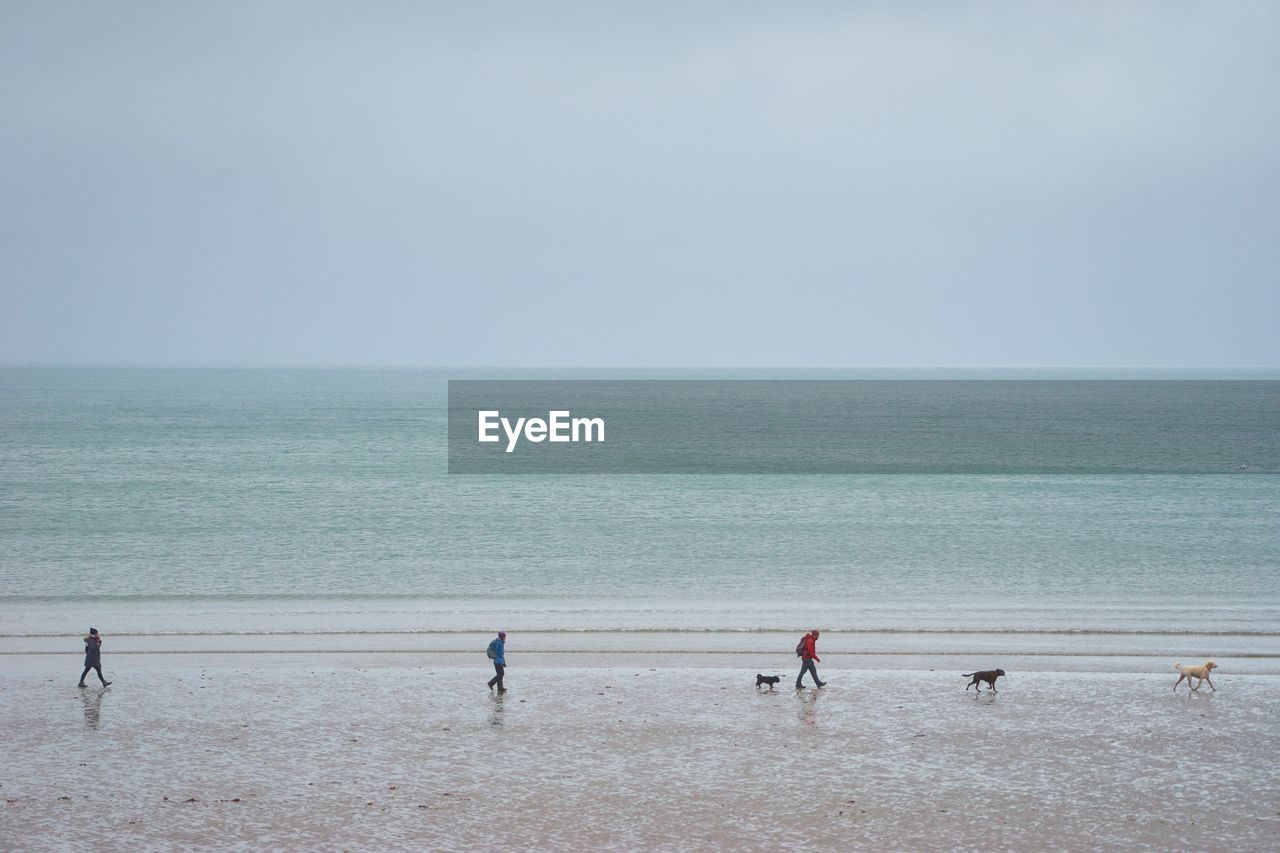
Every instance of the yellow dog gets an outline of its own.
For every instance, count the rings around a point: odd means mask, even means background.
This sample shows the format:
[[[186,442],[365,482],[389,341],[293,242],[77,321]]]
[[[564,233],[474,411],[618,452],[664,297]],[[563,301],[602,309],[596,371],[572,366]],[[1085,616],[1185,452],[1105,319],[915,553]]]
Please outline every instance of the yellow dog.
[[[1201,682],[1207,682],[1214,692],[1216,691],[1209,677],[1209,672],[1217,667],[1216,663],[1208,660],[1205,664],[1184,666],[1180,663],[1175,663],[1174,668],[1180,671],[1180,675],[1173,688],[1175,692],[1178,685],[1185,679],[1192,691],[1198,690]],[[1196,685],[1191,687],[1191,678],[1197,679]]]

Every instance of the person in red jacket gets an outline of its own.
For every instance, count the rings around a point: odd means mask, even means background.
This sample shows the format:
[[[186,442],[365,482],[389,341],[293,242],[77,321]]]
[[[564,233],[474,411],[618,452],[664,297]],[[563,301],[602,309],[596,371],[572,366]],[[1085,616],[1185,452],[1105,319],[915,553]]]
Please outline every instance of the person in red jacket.
[[[815,629],[804,636],[802,651],[802,665],[796,681],[796,689],[803,689],[802,679],[807,671],[811,676],[817,688],[825,687],[826,682],[820,680],[816,671],[814,664],[821,661],[816,652],[816,642],[820,635],[819,631]]]

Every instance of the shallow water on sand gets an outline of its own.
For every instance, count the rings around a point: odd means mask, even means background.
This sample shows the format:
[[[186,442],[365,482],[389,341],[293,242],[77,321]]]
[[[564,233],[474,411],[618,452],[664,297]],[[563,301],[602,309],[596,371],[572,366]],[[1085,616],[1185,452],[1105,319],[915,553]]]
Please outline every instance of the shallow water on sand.
[[[922,605],[723,601],[711,602],[363,599],[352,601],[297,598],[268,600],[151,599],[95,602],[92,619],[106,626],[104,651],[112,657],[244,653],[478,655],[498,626],[511,633],[521,652],[566,656],[625,654],[667,656],[662,666],[680,665],[670,656],[710,654],[739,657],[724,664],[781,657],[785,662],[805,626],[821,626],[823,654],[837,655],[841,665],[876,669],[882,656],[899,668],[972,667],[974,659],[1010,662],[1019,669],[1164,672],[1174,660],[1189,662],[1213,658],[1235,673],[1280,675],[1280,608],[1267,601],[1231,604],[1219,602],[1191,608],[1156,602],[1143,607],[994,605],[959,612]],[[0,656],[78,654],[85,612],[79,602],[0,602]]]
[[[383,656],[348,656],[339,668],[302,655],[231,656],[117,667],[112,688],[79,690],[62,658],[17,658],[0,687],[0,729],[4,732],[0,834],[11,849],[125,849],[148,846],[523,848],[688,849],[876,846],[914,849],[1192,847],[1275,849],[1280,843],[1280,776],[1273,759],[1280,750],[1280,678],[1220,674],[1216,693],[1171,692],[1172,675],[1011,673],[995,694],[967,692],[957,672],[822,669],[828,688],[795,692],[789,670],[775,691],[756,691],[753,672],[723,667],[661,667],[637,657],[603,667],[527,665],[514,656],[505,698],[486,691],[487,669]]]

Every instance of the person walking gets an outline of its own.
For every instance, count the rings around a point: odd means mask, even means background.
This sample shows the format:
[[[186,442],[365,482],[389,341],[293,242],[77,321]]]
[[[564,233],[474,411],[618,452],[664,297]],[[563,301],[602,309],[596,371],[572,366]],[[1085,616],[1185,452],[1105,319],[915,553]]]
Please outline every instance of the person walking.
[[[815,629],[804,636],[797,650],[802,658],[802,665],[796,681],[796,689],[803,689],[802,681],[806,671],[810,674],[816,687],[820,688],[825,686],[826,682],[820,681],[814,664],[821,661],[816,652],[816,643],[820,635],[819,631]]]
[[[84,637],[85,651],[84,668],[78,684],[79,687],[86,687],[84,679],[91,670],[95,670],[103,687],[112,684],[104,678],[100,661],[102,638],[96,628],[89,628],[89,634]]]
[[[491,641],[487,649],[487,655],[493,662],[496,674],[487,684],[491,691],[496,687],[496,693],[501,694],[506,692],[503,683],[505,667],[505,645],[506,633],[500,631],[495,639]]]

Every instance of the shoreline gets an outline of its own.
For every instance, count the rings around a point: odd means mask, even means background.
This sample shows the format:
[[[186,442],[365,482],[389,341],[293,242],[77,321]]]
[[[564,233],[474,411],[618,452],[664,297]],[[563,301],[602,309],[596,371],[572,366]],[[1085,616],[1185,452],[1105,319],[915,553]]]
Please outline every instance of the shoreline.
[[[858,672],[887,671],[922,674],[1002,667],[1013,676],[1020,672],[1048,675],[1094,673],[1177,678],[1173,663],[1202,663],[1204,658],[1217,661],[1214,680],[1240,677],[1268,679],[1280,678],[1280,660],[1271,655],[1264,658],[1140,656],[989,654],[954,653],[944,655],[831,653],[821,650],[821,670]],[[190,658],[195,667],[227,666],[242,658],[245,666],[290,668],[317,666],[327,655],[341,658],[343,668],[374,667],[409,669],[432,667],[461,671],[488,667],[482,652],[367,649],[288,651],[267,650],[114,652],[103,656],[104,671],[142,673],[171,666],[174,658]],[[638,668],[663,670],[722,670],[740,673],[794,673],[800,666],[794,655],[743,652],[605,651],[512,651],[509,656],[516,667],[552,670]],[[9,669],[42,672],[66,671],[68,660],[81,658],[84,653],[58,652],[0,652]]]

